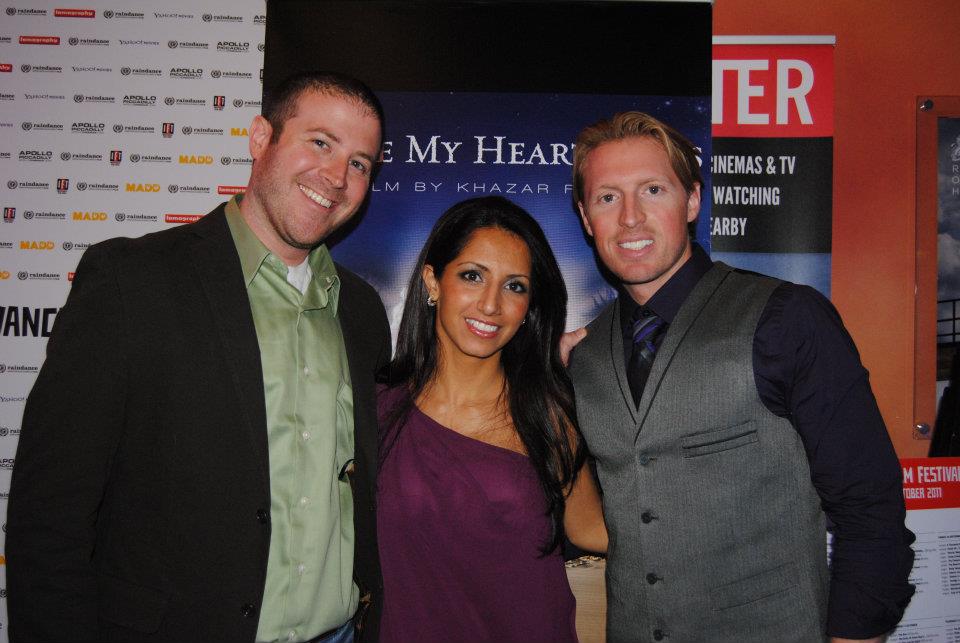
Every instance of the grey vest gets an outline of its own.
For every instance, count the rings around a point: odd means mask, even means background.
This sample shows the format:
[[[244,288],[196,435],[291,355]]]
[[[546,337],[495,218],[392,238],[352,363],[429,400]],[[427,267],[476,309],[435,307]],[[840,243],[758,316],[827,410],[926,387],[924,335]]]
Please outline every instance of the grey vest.
[[[801,440],[789,421],[772,414],[758,398],[752,363],[754,331],[769,296],[780,281],[736,272],[719,262],[698,283],[671,324],[656,357],[638,409],[634,407],[626,379],[618,304],[614,301],[589,327],[589,334],[573,354],[570,371],[575,387],[579,423],[597,463],[610,542],[607,566],[608,640],[614,643],[637,641],[763,643],[824,641],[828,581],[824,519]]]

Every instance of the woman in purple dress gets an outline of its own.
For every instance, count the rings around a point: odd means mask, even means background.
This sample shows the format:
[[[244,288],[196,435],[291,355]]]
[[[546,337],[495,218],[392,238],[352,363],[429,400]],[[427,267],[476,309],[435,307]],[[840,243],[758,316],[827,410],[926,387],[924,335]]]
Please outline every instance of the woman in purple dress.
[[[445,212],[432,229],[410,282],[394,360],[379,399],[382,437],[378,503],[378,533],[385,592],[381,639],[384,643],[576,642],[575,605],[559,549],[564,533],[583,550],[606,551],[607,536],[593,479],[583,465],[584,451],[576,425],[573,392],[557,351],[566,316],[566,292],[559,268],[541,228],[527,212],[504,198],[486,197],[461,202]]]

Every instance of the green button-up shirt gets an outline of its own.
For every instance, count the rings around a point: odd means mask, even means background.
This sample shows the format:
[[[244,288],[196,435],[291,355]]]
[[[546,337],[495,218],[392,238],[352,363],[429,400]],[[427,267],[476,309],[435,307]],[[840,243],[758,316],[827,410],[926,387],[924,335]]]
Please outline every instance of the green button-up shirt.
[[[354,456],[352,389],[343,339],[337,316],[340,282],[328,249],[321,245],[310,253],[305,267],[290,269],[267,249],[244,222],[235,197],[226,207],[227,219],[240,259],[260,348],[266,407],[269,452],[272,529],[265,588],[256,641],[305,641],[348,621],[357,609],[359,591],[353,580],[354,537],[352,493],[346,475],[339,474]]]

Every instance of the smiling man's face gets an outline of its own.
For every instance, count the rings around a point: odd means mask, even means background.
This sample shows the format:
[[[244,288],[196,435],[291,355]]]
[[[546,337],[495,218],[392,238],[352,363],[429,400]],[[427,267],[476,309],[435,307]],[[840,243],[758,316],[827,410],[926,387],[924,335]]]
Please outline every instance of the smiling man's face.
[[[700,205],[700,187],[698,183],[688,195],[672,167],[666,151],[656,139],[644,136],[635,136],[603,143],[590,152],[585,161],[583,172],[583,200],[578,206],[587,233],[594,238],[596,248],[602,262],[624,285],[626,289],[638,303],[645,303],[683,264],[691,256],[691,245],[686,224],[696,219]]]
[[[379,154],[381,132],[380,121],[368,107],[355,99],[338,94],[307,90],[298,98],[295,112],[283,125],[279,138],[271,143],[272,127],[261,115],[255,118],[250,130],[250,150],[254,163],[247,192],[241,203],[241,210],[247,223],[268,249],[289,265],[301,263],[310,250],[353,216],[365,198],[374,166]]]

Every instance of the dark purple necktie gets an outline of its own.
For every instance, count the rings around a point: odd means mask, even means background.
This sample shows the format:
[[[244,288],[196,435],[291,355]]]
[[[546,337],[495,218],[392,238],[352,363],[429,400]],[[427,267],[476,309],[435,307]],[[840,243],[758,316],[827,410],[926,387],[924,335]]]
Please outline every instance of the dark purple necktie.
[[[650,372],[660,340],[668,325],[659,317],[648,308],[641,306],[636,309],[632,321],[632,328],[633,346],[627,369],[627,376],[634,404],[639,405],[647,378]]]

